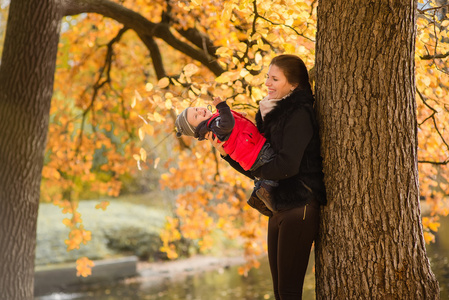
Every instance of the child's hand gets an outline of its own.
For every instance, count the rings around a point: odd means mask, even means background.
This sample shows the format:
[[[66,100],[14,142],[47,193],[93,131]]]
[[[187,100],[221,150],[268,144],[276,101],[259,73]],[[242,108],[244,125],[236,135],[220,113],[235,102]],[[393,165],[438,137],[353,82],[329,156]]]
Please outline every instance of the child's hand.
[[[224,100],[221,99],[221,97],[214,97],[213,99],[213,103],[212,103],[215,107],[220,103],[224,101]]]

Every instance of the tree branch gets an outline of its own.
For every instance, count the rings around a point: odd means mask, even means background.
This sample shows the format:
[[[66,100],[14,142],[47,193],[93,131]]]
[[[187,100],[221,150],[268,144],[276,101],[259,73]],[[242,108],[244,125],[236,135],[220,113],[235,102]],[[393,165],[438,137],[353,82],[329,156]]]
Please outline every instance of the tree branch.
[[[202,49],[205,53],[206,54],[212,56],[216,58],[216,57],[215,53],[218,47],[212,44],[214,43],[210,40],[210,39],[195,28],[189,28],[185,30],[179,29],[178,28],[177,32],[186,39],[200,49]]]
[[[153,23],[138,13],[122,6],[120,4],[107,0],[61,0],[64,14],[66,16],[71,15],[75,15],[83,13],[96,13],[115,20],[123,25],[132,29],[141,37],[148,36],[160,38],[173,48],[200,62],[217,76],[223,73],[224,71],[217,61],[206,52],[195,49],[190,45],[180,40],[173,35],[167,23]]]
[[[418,89],[417,92],[422,101],[423,101],[424,105],[432,111],[432,114],[419,124],[420,125],[427,121],[427,120],[432,119],[434,127],[441,140],[448,150],[449,150],[449,145],[445,140],[438,127],[437,122],[435,116],[437,114],[437,110],[436,110],[428,104],[425,98]],[[418,163],[422,163],[438,165],[445,165],[449,163],[449,159],[444,160],[446,161],[440,162],[431,161],[423,160],[418,160]]]
[[[433,7],[425,9],[417,9],[418,12],[422,14],[423,14],[428,11],[434,10],[438,10],[445,7],[449,7],[449,4],[446,4],[441,6],[435,7]]]
[[[107,45],[107,51],[104,64],[99,70],[98,77],[93,87],[93,92],[89,106],[84,110],[82,114],[81,129],[79,135],[79,143],[76,150],[76,155],[78,155],[80,148],[82,144],[82,137],[84,133],[84,129],[87,113],[92,110],[92,115],[94,116],[93,106],[96,99],[99,91],[104,85],[109,84],[111,80],[110,75],[111,68],[113,55],[113,45],[120,40],[123,35],[129,28],[123,27],[111,41]],[[93,119],[92,126],[95,121]],[[105,73],[106,78],[103,78]]]
[[[448,52],[444,54],[438,54],[430,55],[430,54],[421,56],[419,57],[423,60],[430,60],[437,59],[435,58],[441,59],[445,58],[449,56],[449,52]]]
[[[434,161],[422,160],[418,160],[418,163],[424,164],[441,165],[445,165],[449,164],[449,159],[446,160],[442,162]]]
[[[146,46],[150,52],[150,56],[151,56],[154,69],[158,80],[162,78],[167,76],[163,63],[161,53],[157,44],[153,38],[152,36],[146,35],[140,35],[139,33],[139,37]]]

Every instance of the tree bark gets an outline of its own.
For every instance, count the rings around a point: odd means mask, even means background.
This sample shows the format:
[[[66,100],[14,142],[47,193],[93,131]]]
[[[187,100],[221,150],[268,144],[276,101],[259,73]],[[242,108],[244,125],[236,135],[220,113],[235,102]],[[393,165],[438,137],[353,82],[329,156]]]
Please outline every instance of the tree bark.
[[[16,300],[33,299],[34,267],[37,216],[39,200],[41,175],[48,128],[49,115],[61,18],[54,0],[28,0],[26,1],[11,1],[0,71],[0,242],[0,263],[2,271],[0,283],[0,299]]]
[[[320,119],[325,178],[329,204],[322,211],[320,236],[316,248],[317,299],[439,299],[439,288],[427,257],[420,216],[417,165],[417,130],[415,92],[414,61],[416,1],[380,1],[364,0],[338,1],[320,0],[318,7],[318,24],[316,54],[316,93],[318,113]]]

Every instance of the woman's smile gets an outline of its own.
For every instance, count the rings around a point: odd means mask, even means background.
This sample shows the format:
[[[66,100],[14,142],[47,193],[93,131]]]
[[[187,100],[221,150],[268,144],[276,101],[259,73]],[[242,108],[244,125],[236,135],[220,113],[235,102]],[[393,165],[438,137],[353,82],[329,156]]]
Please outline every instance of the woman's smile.
[[[289,83],[284,73],[280,68],[275,65],[271,65],[268,72],[267,77],[265,84],[268,89],[268,99],[280,99],[284,97],[290,93],[296,86]]]

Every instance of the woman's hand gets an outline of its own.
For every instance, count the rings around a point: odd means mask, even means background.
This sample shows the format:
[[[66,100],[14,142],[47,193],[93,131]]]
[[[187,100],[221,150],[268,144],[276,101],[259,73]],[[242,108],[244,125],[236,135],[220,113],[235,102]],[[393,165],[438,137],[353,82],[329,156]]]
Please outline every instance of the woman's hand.
[[[212,132],[208,132],[205,136],[211,143],[214,148],[224,157],[228,155],[227,154],[224,150],[223,147],[223,143],[220,143],[217,138],[214,141],[213,137],[213,133]]]

